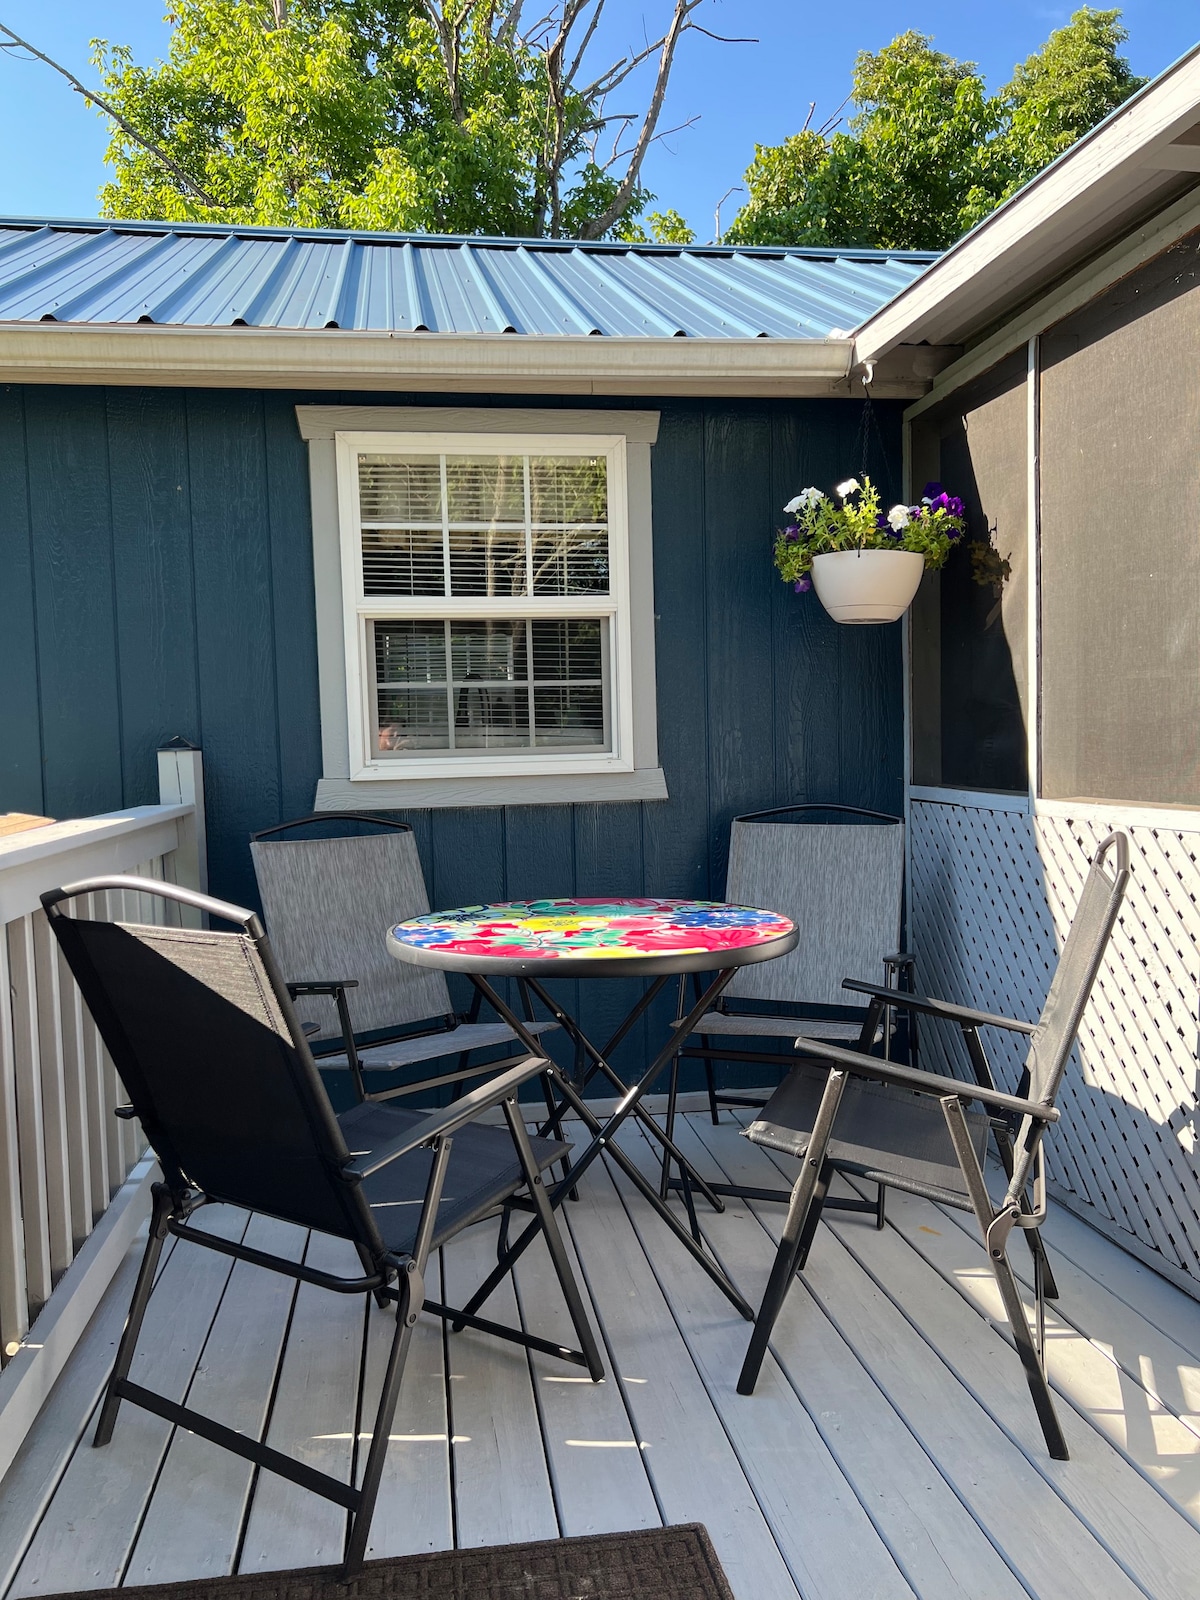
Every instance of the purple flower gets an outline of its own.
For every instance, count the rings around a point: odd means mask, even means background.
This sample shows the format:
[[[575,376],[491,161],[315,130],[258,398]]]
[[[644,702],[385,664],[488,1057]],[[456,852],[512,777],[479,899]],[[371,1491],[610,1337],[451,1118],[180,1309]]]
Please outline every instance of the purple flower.
[[[964,505],[961,499],[956,496],[947,496],[947,510],[950,515],[956,517],[963,517],[965,513]]]
[[[794,592],[798,594],[809,591],[812,587],[812,583],[810,578],[806,576],[799,579],[794,582]]]
[[[923,498],[930,500],[935,500],[940,496],[944,495],[945,492],[941,483],[936,481],[931,481],[926,483],[923,493]]]
[[[948,539],[952,541],[958,540],[961,536],[961,530],[952,528],[946,530]]]
[[[886,514],[882,511],[877,514],[875,527],[876,525],[877,530],[890,533],[892,530]]]
[[[784,537],[789,542],[797,542],[800,536],[800,530],[798,526],[794,524],[790,524],[784,530]]]

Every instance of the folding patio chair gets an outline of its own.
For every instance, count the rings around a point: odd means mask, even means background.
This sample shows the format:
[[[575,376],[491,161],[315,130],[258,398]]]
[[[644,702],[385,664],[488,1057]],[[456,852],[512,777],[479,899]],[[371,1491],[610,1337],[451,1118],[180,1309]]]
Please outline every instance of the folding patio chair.
[[[431,1113],[367,1102],[335,1116],[261,926],[253,912],[186,890],[136,877],[114,876],[77,882],[41,896],[56,937],[130,1098],[117,1114],[138,1118],[160,1165],[148,1242],[101,1411],[94,1445],[109,1442],[121,1400],[132,1402],[334,1502],[350,1514],[344,1561],[347,1575],[362,1563],[413,1326],[422,1310],[586,1367],[594,1382],[604,1370],[540,1174],[569,1148],[560,1142],[529,1137],[517,1106],[518,1088],[539,1073],[556,1073],[551,1061],[526,1054],[492,1064],[497,1076],[448,1107]],[[332,1478],[129,1379],[130,1367],[167,1234],[341,1294],[363,1294],[396,1306],[396,1328],[360,1487]],[[429,1255],[470,1224],[514,1203],[532,1212],[545,1238],[581,1349],[575,1350],[425,1299],[424,1274]],[[362,1270],[358,1276],[339,1276],[206,1232],[194,1219],[211,1202],[233,1205],[344,1239],[355,1248]],[[107,890],[133,890],[194,908],[239,929],[229,932],[89,920],[68,913],[71,899]],[[480,1114],[499,1105],[507,1126],[481,1126]]]
[[[356,813],[318,813],[252,834],[251,853],[274,953],[323,1070],[349,1070],[359,1099],[383,1100],[427,1088],[459,1083],[490,1069],[467,1061],[470,1053],[511,1042],[515,1036],[502,1021],[478,1021],[480,1001],[477,993],[465,1018],[454,1013],[443,972],[396,963],[387,953],[383,936],[385,928],[431,910],[411,826],[388,819]],[[452,1056],[458,1061],[417,1082],[367,1092],[363,1074],[390,1075]],[[377,828],[377,833],[314,838],[279,838],[300,829],[329,823]],[[527,996],[521,997],[533,1033],[558,1028],[554,1021],[534,1020]]]
[[[783,958],[740,969],[714,1009],[704,1015],[694,1031],[700,1044],[684,1047],[679,1056],[704,1061],[711,1119],[717,1124],[720,1106],[762,1107],[770,1092],[732,1091],[716,1087],[714,1060],[750,1063],[774,1072],[794,1065],[796,1034],[869,1048],[882,1040],[888,1055],[894,1033],[890,1012],[881,1019],[864,1003],[854,1003],[841,986],[846,975],[881,970],[887,985],[911,984],[912,956],[899,952],[904,884],[904,824],[898,816],[839,805],[799,804],[740,816],[732,820],[725,900],[781,912],[796,924],[800,937],[796,948]],[[738,1184],[715,1185],[716,1192],[750,1198],[788,1200],[788,1189],[751,1191]],[[881,1228],[884,1222],[884,1190],[880,1187],[876,1202],[831,1201],[843,1209],[873,1211]],[[666,1133],[673,1135],[678,1087],[679,1057],[671,1068]],[[659,1191],[684,1186],[670,1175],[670,1161],[665,1153]],[[733,1041],[758,1037],[766,1048],[750,1049]],[[909,1063],[914,1065],[915,1031],[908,1028]]]
[[[805,1266],[834,1170],[851,1172],[961,1210],[975,1212],[1051,1457],[1066,1460],[1069,1454],[1053,1406],[1044,1366],[1044,1300],[1058,1297],[1038,1230],[1047,1210],[1043,1141],[1048,1127],[1060,1118],[1055,1102],[1084,1011],[1124,895],[1129,875],[1128,837],[1119,831],[1106,838],[1095,854],[1039,1020],[1036,1025],[848,979],[847,987],[870,997],[870,1012],[876,1019],[886,1003],[960,1025],[976,1084],[901,1066],[812,1039],[798,1039],[798,1048],[830,1065],[821,1069],[806,1062],[794,1069],[746,1132],[752,1142],[802,1161],[779,1246],[739,1379],[738,1392],[752,1394],[780,1310],[792,1281]],[[1028,1035],[1030,1044],[1015,1096],[997,1090],[978,1034],[986,1026]],[[1025,1231],[1034,1263],[1035,1317],[1032,1331],[1006,1250],[1013,1227]],[[989,1133],[993,1134],[1008,1182],[998,1205],[988,1194],[983,1170]],[[1115,872],[1105,869],[1108,855],[1115,855]]]

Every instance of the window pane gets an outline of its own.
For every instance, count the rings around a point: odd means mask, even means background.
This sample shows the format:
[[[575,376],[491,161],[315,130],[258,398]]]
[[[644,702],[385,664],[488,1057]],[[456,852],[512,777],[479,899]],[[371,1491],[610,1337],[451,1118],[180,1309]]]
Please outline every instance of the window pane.
[[[441,530],[364,529],[362,536],[363,582],[365,595],[440,595],[445,594],[444,554]]]
[[[449,748],[447,729],[448,713],[445,687],[392,689],[380,687],[377,692],[377,747],[379,755],[445,754]]]
[[[607,748],[602,686],[590,687],[537,687],[534,692],[536,733],[534,742],[539,747],[592,747],[598,749]]]
[[[375,622],[373,626],[376,681],[380,686],[396,683],[446,683],[445,628],[440,618],[428,621]]]
[[[474,681],[499,682],[528,679],[525,619],[512,619],[500,621],[456,622],[451,623],[451,654],[453,677],[456,684]]]
[[[602,670],[601,620],[597,619],[539,620],[532,623],[534,680],[541,683],[587,680],[600,681]]]
[[[603,456],[591,457],[530,457],[531,520],[535,523],[603,523],[607,521],[607,462]]]
[[[533,588],[535,594],[568,595],[587,593],[607,593],[609,587],[608,537],[605,530],[571,529],[535,529],[532,534]]]
[[[493,524],[506,522],[525,524],[524,457],[474,456],[447,456],[446,467],[449,519],[451,523]]]
[[[456,596],[485,595],[501,597],[523,595],[528,592],[525,534],[523,528],[512,530],[452,530],[449,534],[452,592]]]
[[[395,457],[363,454],[359,459],[360,516],[364,522],[421,523],[440,524],[442,519],[440,458],[436,455]]]
[[[504,686],[463,684],[455,689],[455,749],[472,751],[487,750],[511,751],[529,749],[529,690],[523,685]]]

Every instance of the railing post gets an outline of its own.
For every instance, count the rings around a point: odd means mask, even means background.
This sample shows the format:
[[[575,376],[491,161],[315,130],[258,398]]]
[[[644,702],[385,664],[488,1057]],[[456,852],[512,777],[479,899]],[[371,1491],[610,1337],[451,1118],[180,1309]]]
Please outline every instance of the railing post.
[[[202,751],[182,738],[176,737],[157,750],[160,804],[193,806],[193,818],[180,823],[180,847],[176,853],[174,881],[181,886],[207,893],[208,880]]]

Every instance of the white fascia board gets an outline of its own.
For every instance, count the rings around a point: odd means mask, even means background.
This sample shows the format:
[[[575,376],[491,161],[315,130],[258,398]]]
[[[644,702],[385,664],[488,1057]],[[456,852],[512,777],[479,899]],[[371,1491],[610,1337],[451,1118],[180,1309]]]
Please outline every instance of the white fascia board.
[[[701,394],[825,392],[849,378],[853,340],[648,338],[390,333],[331,330],[160,327],[151,325],[0,323],[0,381],[131,384],[169,386],[338,389],[352,387],[394,391]]]
[[[936,264],[855,330],[856,361],[875,360],[901,343],[962,343],[966,334],[995,319],[1002,301],[1006,307],[1042,287],[1056,270],[1066,271],[1090,251],[1102,248],[1122,220],[1151,204],[1155,187],[1179,180],[1179,172],[1151,172],[1150,157],[1195,124],[1200,114],[1200,49],[1199,45],[1153,84],[1137,95],[1031,181],[956,244]]]

